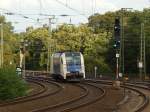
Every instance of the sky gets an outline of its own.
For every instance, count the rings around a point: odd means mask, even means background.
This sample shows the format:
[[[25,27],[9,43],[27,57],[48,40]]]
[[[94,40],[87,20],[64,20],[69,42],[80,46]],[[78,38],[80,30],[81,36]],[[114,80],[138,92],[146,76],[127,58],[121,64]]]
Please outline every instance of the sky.
[[[25,31],[26,28],[30,26],[39,27],[40,27],[44,24],[48,24],[49,23],[48,18],[53,18],[52,21],[52,27],[55,27],[64,23],[68,23],[79,25],[77,24],[83,23],[87,23],[88,21],[88,17],[94,13],[98,13],[103,14],[108,11],[114,11],[118,10],[122,8],[133,8],[133,10],[143,10],[143,8],[149,8],[150,6],[150,0],[0,0],[0,14],[5,16],[7,21],[10,21],[14,27],[14,31],[16,32],[20,32]],[[7,13],[13,13],[13,15],[7,15]],[[64,15],[69,15],[67,16],[62,16]]]

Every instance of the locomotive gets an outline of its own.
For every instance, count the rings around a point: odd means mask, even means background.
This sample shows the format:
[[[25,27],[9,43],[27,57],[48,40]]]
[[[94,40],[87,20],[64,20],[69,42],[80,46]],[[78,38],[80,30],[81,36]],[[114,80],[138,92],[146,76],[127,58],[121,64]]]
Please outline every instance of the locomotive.
[[[50,73],[53,78],[57,80],[59,79],[64,80],[75,80],[80,81],[80,80],[85,78],[85,72],[84,59],[82,53],[78,52],[55,52],[57,53],[53,53],[51,57],[51,62]]]

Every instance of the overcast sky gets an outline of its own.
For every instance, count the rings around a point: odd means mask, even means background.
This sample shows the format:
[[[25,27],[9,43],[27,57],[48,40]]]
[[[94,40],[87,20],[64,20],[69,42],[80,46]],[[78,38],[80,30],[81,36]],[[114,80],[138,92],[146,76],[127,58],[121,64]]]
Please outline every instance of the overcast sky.
[[[30,26],[39,27],[43,25],[41,24],[48,24],[48,18],[52,16],[47,16],[50,15],[55,15],[56,20],[54,18],[53,22],[58,25],[64,23],[70,23],[77,24],[84,23],[88,22],[87,17],[88,19],[88,16],[98,12],[102,14],[108,11],[113,11],[118,10],[122,8],[132,8],[135,10],[143,10],[143,8],[148,8],[150,5],[150,0],[0,0],[0,14],[5,15],[7,20],[7,21],[11,21],[15,27],[15,31],[18,32],[25,31],[26,27]],[[10,12],[14,13],[14,15],[8,15],[4,14],[7,13]],[[66,17],[62,17],[59,15],[63,15],[65,14],[70,15]],[[38,14],[44,14],[44,16],[40,15]]]

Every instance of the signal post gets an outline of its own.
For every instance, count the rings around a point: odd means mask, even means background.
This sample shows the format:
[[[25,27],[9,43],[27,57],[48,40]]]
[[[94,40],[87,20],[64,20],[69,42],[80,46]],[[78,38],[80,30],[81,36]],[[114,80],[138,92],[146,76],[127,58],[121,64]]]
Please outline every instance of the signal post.
[[[113,87],[118,88],[120,88],[119,73],[119,64],[120,50],[120,35],[121,37],[120,28],[121,30],[120,23],[120,18],[118,17],[115,18],[114,30],[114,34],[115,42],[113,46],[116,52],[116,72],[115,81],[113,81]]]

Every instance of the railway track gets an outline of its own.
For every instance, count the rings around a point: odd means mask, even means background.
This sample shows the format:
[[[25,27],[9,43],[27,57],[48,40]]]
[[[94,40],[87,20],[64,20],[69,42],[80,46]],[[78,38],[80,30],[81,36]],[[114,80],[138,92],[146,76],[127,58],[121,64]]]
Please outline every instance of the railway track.
[[[30,78],[25,79],[29,82],[35,83],[36,84],[42,88],[41,90],[37,92],[30,95],[25,96],[23,97],[17,98],[11,101],[0,104],[0,112],[12,112],[14,111],[23,112],[23,110],[17,111],[19,110],[14,110],[14,108],[11,109],[11,107],[16,106],[17,108],[17,105],[25,104],[36,100],[44,98],[48,96],[50,96],[59,92],[60,90],[61,92],[62,86],[57,83],[51,81],[50,80],[47,84],[41,80],[41,81],[38,80],[30,77]],[[50,89],[49,89],[49,85],[50,87],[54,87]],[[51,86],[50,85],[51,83]]]
[[[149,85],[150,85],[149,82],[138,82],[134,84],[129,82],[127,83],[126,84],[121,86],[122,87],[126,88],[126,89],[136,93],[137,94],[139,94],[136,96],[140,96],[141,100],[142,99],[141,103],[137,106],[135,106],[137,107],[133,109],[133,112],[140,112],[144,110],[148,105],[149,103],[149,99],[150,95],[144,94],[146,93],[141,91],[143,91],[143,89],[147,91],[148,90],[150,90]],[[59,112],[66,112],[71,111],[75,109],[77,109],[81,106],[77,107],[79,106],[75,106],[75,108],[71,107],[72,108],[65,109]],[[108,85],[112,85],[112,81],[109,81],[105,80],[104,82],[103,80],[103,84],[106,84],[107,82]],[[94,80],[91,81],[95,83],[101,82],[102,83],[102,81]],[[36,111],[39,112],[41,111]]]
[[[127,91],[129,92],[129,91],[133,93],[133,92],[137,94],[137,97],[141,97],[139,98],[142,99],[141,103],[135,106],[135,108],[130,108],[128,111],[131,112],[148,112],[146,108],[149,108],[150,109],[149,101],[150,93],[149,83],[145,82],[141,82],[133,83],[128,82],[124,84],[122,82],[121,86],[122,88],[126,88]],[[103,84],[112,85],[112,81],[110,80],[87,80],[88,82],[97,83]],[[120,112],[124,112],[123,109],[122,111],[118,111]],[[125,110],[125,112],[127,111],[128,110]]]
[[[50,78],[36,77],[27,77],[27,80],[31,82],[35,83],[42,88],[39,92],[33,94],[28,96],[16,99],[14,101],[5,103],[0,105],[0,112],[71,112],[81,112],[87,111],[85,112],[90,112],[94,110],[94,112],[99,112],[100,109],[103,112],[124,112],[125,108],[121,105],[117,105],[122,99],[122,97],[118,97],[117,94],[123,93],[123,88],[119,93],[115,90],[111,90],[112,81],[108,80],[85,80],[84,82],[78,83],[62,83],[54,82],[54,80]],[[148,106],[149,100],[148,96],[150,96],[149,93],[149,83],[136,83],[136,84],[127,82],[124,86],[123,84],[122,87],[126,88],[126,93],[127,95],[129,91],[140,100],[136,108],[133,108],[131,112],[149,112]],[[130,101],[128,101],[128,104],[130,104]],[[148,111],[143,111],[146,109]],[[133,98],[131,97],[131,99],[135,99]],[[110,99],[111,97],[111,101],[109,101]]]
[[[66,112],[70,111],[86,106],[91,104],[94,103],[102,98],[103,98],[103,97],[105,94],[105,90],[92,84],[84,83],[82,84],[77,84],[80,86],[84,88],[86,89],[84,90],[88,91],[83,95],[81,96],[70,100],[56,105],[54,105],[47,107],[39,109],[33,110],[32,112],[57,112],[57,111],[62,112]]]
[[[47,84],[49,87],[50,91],[49,92],[52,93],[48,95],[48,93],[47,94],[43,93],[46,95],[41,95],[40,97],[32,98],[32,99],[27,101],[24,99],[19,103],[15,103],[8,105],[3,105],[0,109],[1,112],[28,112],[42,107],[46,107],[50,105],[58,104],[60,102],[70,101],[68,100],[73,99],[75,100],[80,97],[86,95],[88,93],[88,89],[87,91],[83,86],[75,84],[69,85],[71,84],[61,84],[61,85],[58,83],[48,80],[47,80],[40,78],[41,79],[37,78],[30,77],[30,79],[35,80],[39,81],[37,82],[42,82],[47,83]],[[56,93],[57,92],[53,92],[55,91],[59,88],[57,86],[57,89],[55,84],[55,89],[52,88],[52,85],[55,83],[60,86],[61,86],[61,90],[60,91]],[[72,90],[73,89],[75,90]]]

